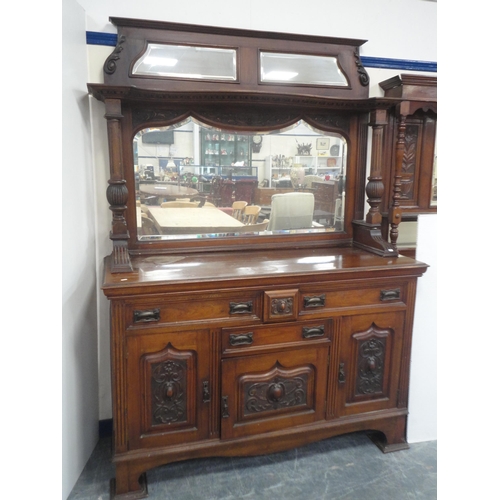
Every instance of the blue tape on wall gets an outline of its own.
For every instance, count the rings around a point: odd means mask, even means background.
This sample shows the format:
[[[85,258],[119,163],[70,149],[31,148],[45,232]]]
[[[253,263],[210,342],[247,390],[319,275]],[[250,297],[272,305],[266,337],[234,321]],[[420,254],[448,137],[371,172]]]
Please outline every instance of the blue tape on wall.
[[[402,70],[430,72],[437,72],[437,62],[432,62],[396,59],[379,58],[365,56],[361,56],[361,60],[365,68],[376,68]],[[91,45],[116,46],[117,40],[117,35],[112,33],[106,33],[87,31],[86,36],[87,44]]]

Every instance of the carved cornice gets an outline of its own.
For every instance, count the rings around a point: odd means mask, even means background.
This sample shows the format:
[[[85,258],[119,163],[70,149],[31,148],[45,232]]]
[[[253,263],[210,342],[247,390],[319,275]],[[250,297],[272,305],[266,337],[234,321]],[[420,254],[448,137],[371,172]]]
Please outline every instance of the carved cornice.
[[[88,84],[89,92],[97,99],[102,101],[113,98],[117,98],[130,103],[139,102],[143,103],[150,102],[162,106],[171,106],[196,107],[200,110],[200,106],[213,107],[224,105],[246,105],[250,109],[258,105],[261,113],[266,106],[285,107],[294,107],[297,111],[302,108],[315,108],[319,111],[328,111],[333,110],[363,112],[371,111],[375,109],[389,109],[398,105],[402,99],[394,98],[377,98],[355,99],[329,98],[304,95],[295,95],[247,92],[237,92],[233,93],[221,92],[169,92],[124,86],[116,86],[101,84]]]

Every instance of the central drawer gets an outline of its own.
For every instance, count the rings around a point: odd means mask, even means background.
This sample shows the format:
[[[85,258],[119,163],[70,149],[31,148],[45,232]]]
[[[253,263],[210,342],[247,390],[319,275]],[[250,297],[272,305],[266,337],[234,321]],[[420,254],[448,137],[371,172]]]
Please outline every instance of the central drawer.
[[[314,343],[330,343],[332,335],[332,321],[328,319],[323,320],[256,326],[252,326],[233,328],[222,328],[222,357],[237,356],[244,354],[250,354],[264,350],[281,349],[288,347],[292,347]]]

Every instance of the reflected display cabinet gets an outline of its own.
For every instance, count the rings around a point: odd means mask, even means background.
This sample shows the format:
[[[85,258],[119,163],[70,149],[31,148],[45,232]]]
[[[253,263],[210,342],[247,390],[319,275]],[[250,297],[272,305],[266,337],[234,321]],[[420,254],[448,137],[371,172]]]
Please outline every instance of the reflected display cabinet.
[[[251,157],[250,138],[247,136],[207,130],[202,130],[201,133],[202,144],[201,149],[201,162],[204,166],[211,167],[218,167],[222,166],[226,167],[235,166],[247,167],[251,166]]]
[[[198,26],[133,19],[111,18],[118,31],[117,46],[103,65],[104,83],[89,83],[89,93],[102,103],[108,130],[110,174],[107,197],[112,215],[111,231],[112,253],[106,258],[103,291],[110,302],[113,417],[113,458],[117,476],[111,480],[111,498],[130,499],[147,497],[147,471],[164,464],[198,457],[255,455],[276,452],[345,433],[366,431],[383,452],[407,449],[406,433],[411,345],[417,280],[426,270],[426,264],[399,254],[396,238],[384,238],[381,203],[388,203],[394,217],[391,234],[397,234],[398,193],[395,188],[387,200],[387,187],[394,184],[384,160],[384,133],[388,117],[403,102],[401,97],[368,98],[369,79],[359,57],[360,40]],[[197,126],[216,134],[237,134],[260,138],[256,154],[288,157],[294,132],[306,127],[322,146],[341,142],[342,183],[322,179],[272,195],[264,222],[247,222],[250,215],[258,216],[262,208],[252,200],[243,207],[218,207],[212,200],[227,180],[215,178],[212,193],[204,193],[178,179],[140,181],[134,161],[134,141],[145,130],[183,130],[181,147],[200,153],[207,144],[196,140]],[[369,127],[372,131],[370,171],[366,172]],[[319,199],[324,219],[318,219],[314,202]]]

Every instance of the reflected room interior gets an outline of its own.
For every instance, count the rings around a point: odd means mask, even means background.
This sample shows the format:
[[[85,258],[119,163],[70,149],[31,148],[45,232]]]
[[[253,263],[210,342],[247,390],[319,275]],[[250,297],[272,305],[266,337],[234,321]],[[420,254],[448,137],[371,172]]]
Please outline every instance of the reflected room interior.
[[[304,232],[343,232],[347,149],[346,139],[339,134],[321,131],[301,120],[286,128],[267,132],[244,132],[212,127],[191,117],[171,126],[141,129],[135,136],[133,142],[138,239],[142,241],[192,238],[288,234]]]

